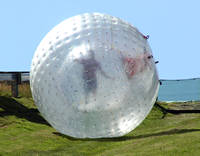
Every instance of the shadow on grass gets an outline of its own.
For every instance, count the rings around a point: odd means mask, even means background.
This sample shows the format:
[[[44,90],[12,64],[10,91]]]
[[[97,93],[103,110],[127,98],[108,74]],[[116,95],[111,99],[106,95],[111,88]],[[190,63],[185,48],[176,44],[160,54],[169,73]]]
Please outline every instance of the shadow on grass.
[[[29,121],[37,123],[49,125],[39,114],[39,111],[36,109],[32,108],[30,109],[26,107],[22,104],[11,98],[3,96],[0,96],[0,108],[1,108],[5,111],[1,111],[0,113],[0,117],[8,116],[10,115],[14,115],[19,118],[23,118]]]
[[[62,134],[57,132],[52,132],[56,135],[61,136],[70,140],[75,141],[94,141],[105,142],[103,141],[112,142],[125,141],[135,139],[142,139],[151,137],[155,137],[168,135],[181,134],[187,133],[200,131],[200,129],[171,129],[173,130],[159,132],[157,133],[146,134],[142,135],[132,136],[127,136],[112,138],[107,138],[91,139],[88,138],[84,139],[79,139],[68,136]]]

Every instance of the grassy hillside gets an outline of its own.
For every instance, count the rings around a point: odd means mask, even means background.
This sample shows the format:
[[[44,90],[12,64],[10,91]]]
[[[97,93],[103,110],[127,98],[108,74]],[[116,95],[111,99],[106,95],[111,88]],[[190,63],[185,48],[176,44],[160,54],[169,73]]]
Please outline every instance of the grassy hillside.
[[[111,155],[118,156],[147,156],[164,155],[175,156],[173,155],[182,156],[186,156],[190,155],[195,156],[200,156],[200,114],[191,114],[173,115],[167,114],[163,120],[162,118],[163,114],[158,109],[154,108],[149,115],[140,126],[125,136],[119,138],[107,139],[76,139],[61,134],[54,129],[42,118],[37,110],[31,97],[12,98],[8,95],[0,94],[0,155],[4,156],[8,155],[31,156],[41,156],[61,155],[65,156],[69,155],[76,156],[94,155],[113,156]]]
[[[21,97],[32,97],[29,83],[25,82],[21,83],[23,84],[18,85],[19,95]],[[9,81],[0,81],[0,95],[9,96],[11,96],[11,82]]]

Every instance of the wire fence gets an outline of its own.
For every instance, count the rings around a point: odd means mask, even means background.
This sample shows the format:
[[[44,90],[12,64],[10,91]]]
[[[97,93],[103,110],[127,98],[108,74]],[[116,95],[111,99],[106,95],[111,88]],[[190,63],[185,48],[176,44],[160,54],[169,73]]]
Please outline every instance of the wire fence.
[[[17,72],[0,72],[0,81],[10,81],[14,80],[13,74],[14,75],[18,73],[21,74],[21,80],[22,82],[26,82],[29,81],[29,73],[30,72],[26,71],[19,72],[21,71]]]
[[[0,89],[2,89],[4,91],[10,89],[7,87],[5,87],[5,85],[9,85],[11,86],[10,91],[11,91],[11,95],[14,97],[18,97],[19,95],[19,85],[23,83],[29,84],[29,72],[27,71],[16,71],[12,72],[0,72]]]
[[[190,79],[186,79],[172,80],[167,80],[161,79],[160,81],[162,85],[161,84],[160,89],[158,95],[158,101],[171,102],[200,101],[200,78],[194,78]],[[19,93],[19,85],[24,83],[29,85],[29,78],[30,74],[29,71],[15,71],[11,72],[0,72],[0,84],[6,84],[11,86],[10,90],[12,94],[13,97],[18,97]],[[0,89],[1,87],[3,85],[0,85]],[[29,87],[30,89],[30,86],[26,86]]]

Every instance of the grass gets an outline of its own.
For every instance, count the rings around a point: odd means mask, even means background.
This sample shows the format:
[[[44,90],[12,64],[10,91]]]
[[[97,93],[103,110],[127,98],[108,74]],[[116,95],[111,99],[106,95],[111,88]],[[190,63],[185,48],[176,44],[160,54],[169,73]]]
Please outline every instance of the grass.
[[[187,102],[169,102],[171,103],[158,102],[158,104],[160,103],[167,108],[178,110],[200,110],[200,101],[191,101]]]
[[[27,83],[23,82],[22,84],[18,85],[19,95],[19,97],[26,97],[30,98],[32,97],[29,83],[25,82]],[[0,95],[9,96],[11,96],[11,86],[10,82],[4,81],[6,82],[0,82]]]
[[[75,139],[61,134],[54,129],[42,118],[37,110],[31,97],[26,97],[22,96],[19,98],[13,98],[0,92],[0,155],[5,156],[9,155],[13,156],[38,156],[42,155],[47,156],[57,155],[58,156],[96,156],[94,155],[101,156],[149,156],[156,155],[160,156],[164,155],[175,156],[173,155],[181,156],[186,156],[190,155],[195,156],[200,156],[200,114],[189,114],[173,115],[169,114],[162,120],[162,113],[154,107],[151,112],[141,125],[131,132],[123,137],[106,139]]]

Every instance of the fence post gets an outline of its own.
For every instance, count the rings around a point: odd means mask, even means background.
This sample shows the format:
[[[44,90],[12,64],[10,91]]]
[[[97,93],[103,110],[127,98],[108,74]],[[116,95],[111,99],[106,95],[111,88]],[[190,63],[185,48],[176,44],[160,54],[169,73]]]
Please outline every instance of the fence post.
[[[18,97],[18,85],[16,81],[14,81],[16,80],[12,81],[11,86],[11,91],[12,89],[11,93],[12,91],[12,96],[14,97]]]
[[[14,97],[18,97],[18,92],[19,94],[18,89],[18,84],[21,84],[21,73],[12,73],[12,80],[13,80],[11,84],[11,88],[12,96]]]

